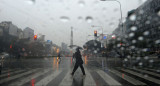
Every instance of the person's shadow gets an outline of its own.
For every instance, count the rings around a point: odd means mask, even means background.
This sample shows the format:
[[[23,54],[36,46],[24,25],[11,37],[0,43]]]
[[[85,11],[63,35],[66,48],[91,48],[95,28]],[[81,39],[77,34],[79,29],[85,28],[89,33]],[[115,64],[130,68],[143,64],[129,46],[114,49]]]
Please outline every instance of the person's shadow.
[[[81,78],[73,78],[72,86],[84,86],[84,81],[83,77],[79,77]]]
[[[84,86],[84,83],[85,77],[82,77],[82,73],[81,75],[78,70],[77,72],[79,73],[76,74],[75,75],[73,78],[72,86]]]

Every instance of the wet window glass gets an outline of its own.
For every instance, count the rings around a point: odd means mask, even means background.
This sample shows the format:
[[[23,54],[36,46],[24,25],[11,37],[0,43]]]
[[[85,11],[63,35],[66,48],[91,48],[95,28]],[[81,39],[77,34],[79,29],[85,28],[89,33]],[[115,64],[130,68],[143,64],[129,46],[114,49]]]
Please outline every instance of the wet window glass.
[[[160,0],[0,0],[0,85],[3,86],[109,86],[131,86],[135,85],[158,86],[160,85]]]

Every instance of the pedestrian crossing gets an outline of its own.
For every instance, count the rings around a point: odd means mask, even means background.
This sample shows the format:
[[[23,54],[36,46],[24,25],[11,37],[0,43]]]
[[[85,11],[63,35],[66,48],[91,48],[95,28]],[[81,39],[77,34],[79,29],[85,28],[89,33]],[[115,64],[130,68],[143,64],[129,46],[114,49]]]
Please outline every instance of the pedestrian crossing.
[[[64,78],[60,80],[57,86],[73,86],[73,78],[82,78],[83,80],[83,86],[98,86],[97,81],[94,80],[96,79],[92,79],[96,76],[90,72],[96,72],[101,78],[102,79],[107,83],[107,86],[125,86],[125,83],[122,81],[124,81],[131,84],[132,85],[137,85],[144,86],[149,84],[150,85],[154,84],[152,85],[156,86],[160,85],[160,79],[150,76],[151,75],[155,76],[160,78],[159,74],[157,73],[156,73],[141,69],[122,68],[107,69],[110,71],[106,72],[100,69],[98,69],[94,70],[89,68],[83,67],[85,68],[86,76],[84,77],[79,77],[73,76],[73,77],[70,75],[71,71],[70,69],[66,70],[61,69],[57,70],[54,70],[50,68],[44,68],[46,69],[41,68],[31,69],[23,69],[21,70],[17,69],[13,69],[14,71],[11,70],[10,74],[13,76],[5,77],[6,75],[5,73],[1,75],[0,76],[0,85],[3,86],[49,86],[49,83],[54,81],[54,83],[57,83],[56,78],[61,76],[60,75],[63,73],[65,73],[64,76]],[[110,75],[110,73],[122,79],[122,80],[117,79],[117,78]],[[74,74],[77,74],[82,75],[81,70],[76,70],[80,72],[76,73]],[[41,80],[37,80],[38,77],[43,75],[45,77],[41,78],[39,79]],[[143,72],[144,73],[149,75],[148,76],[144,76]],[[46,73],[50,73],[46,75],[45,75]],[[28,85],[25,84],[28,83]],[[66,72],[64,72],[65,70]],[[54,84],[52,85],[54,86]],[[4,78],[1,78],[2,77]],[[146,82],[147,81],[149,82]]]

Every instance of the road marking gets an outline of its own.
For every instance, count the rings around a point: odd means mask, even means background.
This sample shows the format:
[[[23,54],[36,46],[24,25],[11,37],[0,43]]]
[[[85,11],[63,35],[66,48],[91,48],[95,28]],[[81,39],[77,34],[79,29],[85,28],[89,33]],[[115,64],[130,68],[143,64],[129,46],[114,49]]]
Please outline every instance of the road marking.
[[[0,78],[5,77],[7,77],[9,75],[7,74],[12,75],[16,73],[19,73],[27,70],[14,70],[16,71],[9,72],[6,74],[7,73],[0,75]]]
[[[11,86],[21,86],[26,83],[32,80],[33,79],[34,79],[48,72],[49,70],[50,72],[50,69],[46,69],[43,71],[39,71],[41,72],[36,73],[33,75],[31,75],[22,79],[19,81],[14,82],[8,85]]]
[[[93,79],[93,78],[90,73],[84,65],[86,75],[84,79],[84,86],[96,86],[96,84],[94,80]]]
[[[121,69],[121,70],[131,74],[139,77],[147,80],[155,83],[160,85],[160,80],[153,78],[149,76],[145,77],[145,76],[139,73],[131,71],[127,69]]]
[[[113,78],[103,71],[102,70],[98,70],[97,73],[104,79],[107,84],[114,86],[121,86],[121,84],[117,81],[113,79]]]
[[[128,68],[131,69],[136,70],[140,72],[146,73],[152,75],[159,77],[160,77],[160,74],[159,74],[152,72],[140,69],[138,69]]]
[[[69,70],[68,72],[64,78],[61,82],[59,86],[71,86],[73,81],[73,79],[70,74],[71,72]]]
[[[44,78],[35,84],[35,86],[47,86],[47,84],[60,74],[62,71],[60,70],[56,70],[55,72],[48,76]]]
[[[122,75],[123,73],[116,71],[118,70],[110,69],[112,70],[108,70],[121,78],[125,80],[134,85],[146,85],[146,84],[131,77],[124,74],[124,77],[122,78]]]
[[[1,73],[3,74],[9,72],[11,72],[16,70],[18,69],[6,69],[4,70],[3,68]]]
[[[157,72],[158,74],[158,68],[157,70],[155,69],[144,68],[145,70],[154,71],[152,72]]]
[[[0,83],[4,83],[15,79],[23,76],[29,74],[38,70],[39,69],[33,69],[33,70],[22,73],[14,76],[12,76],[8,78],[2,79],[0,82]]]

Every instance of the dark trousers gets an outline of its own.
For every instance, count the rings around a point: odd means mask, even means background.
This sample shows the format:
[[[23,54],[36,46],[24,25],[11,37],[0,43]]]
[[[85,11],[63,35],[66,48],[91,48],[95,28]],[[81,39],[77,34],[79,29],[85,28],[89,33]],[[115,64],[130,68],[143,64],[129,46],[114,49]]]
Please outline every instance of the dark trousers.
[[[72,72],[72,74],[73,76],[75,72],[80,65],[81,70],[84,76],[85,74],[84,68],[82,64],[78,64],[76,63]]]

